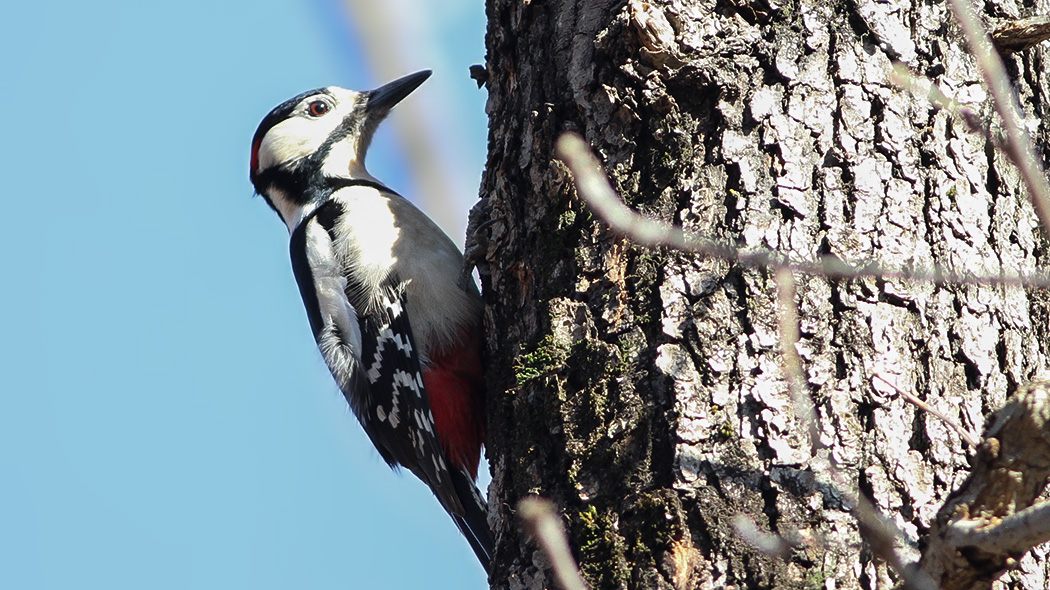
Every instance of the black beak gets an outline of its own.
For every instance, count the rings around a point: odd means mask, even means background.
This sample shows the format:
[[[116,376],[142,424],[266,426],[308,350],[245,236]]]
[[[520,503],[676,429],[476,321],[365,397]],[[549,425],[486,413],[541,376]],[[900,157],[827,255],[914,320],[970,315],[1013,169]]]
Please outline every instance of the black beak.
[[[431,70],[424,70],[403,77],[368,92],[368,99],[367,108],[371,111],[377,111],[385,113],[402,100],[423,83],[431,74]]]

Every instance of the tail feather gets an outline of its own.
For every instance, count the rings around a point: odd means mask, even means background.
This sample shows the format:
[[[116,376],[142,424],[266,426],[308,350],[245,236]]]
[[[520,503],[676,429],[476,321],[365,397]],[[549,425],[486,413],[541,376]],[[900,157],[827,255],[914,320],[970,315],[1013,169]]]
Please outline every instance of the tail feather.
[[[488,512],[487,503],[469,475],[463,471],[455,470],[452,474],[452,480],[456,491],[464,510],[462,515],[451,512],[449,513],[475,553],[486,572],[490,572],[490,565],[494,546],[494,542],[487,518]]]

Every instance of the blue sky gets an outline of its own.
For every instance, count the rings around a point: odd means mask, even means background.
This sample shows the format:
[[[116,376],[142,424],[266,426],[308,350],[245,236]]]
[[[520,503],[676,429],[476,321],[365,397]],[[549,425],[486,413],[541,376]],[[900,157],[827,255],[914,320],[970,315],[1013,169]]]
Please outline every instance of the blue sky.
[[[408,474],[390,473],[353,420],[314,347],[288,261],[286,229],[260,198],[254,198],[247,177],[249,141],[259,121],[274,105],[306,89],[333,84],[365,90],[383,83],[370,64],[378,47],[365,51],[345,10],[336,0],[149,3],[145,2],[8,3],[0,20],[3,126],[0,148],[4,220],[0,241],[5,273],[0,288],[0,355],[4,376],[0,392],[0,589],[482,588],[485,576],[459,533],[424,486]],[[383,129],[368,162],[371,173],[408,195],[427,194],[424,204],[458,242],[485,158],[485,96],[467,76],[468,65],[484,62],[482,2],[401,0],[393,4],[410,42],[391,38],[405,73],[430,67],[435,75],[403,104],[435,122],[455,199],[413,180],[392,133]]]

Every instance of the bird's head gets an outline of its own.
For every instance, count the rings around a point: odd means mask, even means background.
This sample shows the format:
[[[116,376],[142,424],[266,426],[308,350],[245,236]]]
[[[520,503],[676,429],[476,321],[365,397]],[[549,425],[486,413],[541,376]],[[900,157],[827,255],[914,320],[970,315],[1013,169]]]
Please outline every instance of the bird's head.
[[[253,138],[250,165],[250,178],[257,192],[289,223],[288,207],[300,208],[315,197],[314,193],[329,179],[372,179],[364,167],[365,154],[377,127],[391,109],[427,79],[432,72],[425,70],[401,78],[372,91],[358,92],[337,87],[326,87],[303,93],[277,106],[261,122]]]

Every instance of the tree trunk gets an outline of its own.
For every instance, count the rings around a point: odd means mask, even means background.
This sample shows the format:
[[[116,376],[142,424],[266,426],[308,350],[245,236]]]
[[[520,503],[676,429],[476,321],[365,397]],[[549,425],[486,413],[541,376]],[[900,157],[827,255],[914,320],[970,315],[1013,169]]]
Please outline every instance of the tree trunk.
[[[897,548],[911,561],[947,495],[966,477],[973,453],[945,423],[917,409],[873,376],[879,375],[944,412],[964,429],[980,435],[987,416],[1038,370],[1047,368],[1050,306],[1046,292],[1018,288],[879,279],[834,280],[797,274],[801,339],[797,347],[818,417],[819,442],[795,416],[781,361],[774,272],[666,249],[647,251],[612,233],[575,198],[571,178],[551,154],[561,132],[575,129],[591,144],[623,199],[635,209],[742,248],[770,248],[804,261],[829,253],[857,266],[873,261],[895,268],[942,266],[983,275],[1034,270],[1048,245],[1014,170],[1003,155],[946,113],[897,89],[890,80],[894,60],[933,82],[988,121],[994,120],[980,77],[946,5],[933,3],[641,0],[488,0],[489,156],[476,221],[493,221],[483,229],[490,380],[488,454],[494,476],[490,496],[498,542],[491,587],[511,589],[553,587],[545,561],[521,532],[513,510],[519,498],[542,494],[560,506],[577,559],[592,588],[885,588],[897,578],[866,544],[845,498],[826,483],[829,463],[854,492],[866,495],[915,544]],[[1047,81],[1042,47],[1009,56],[1006,63],[1039,138],[1046,138]],[[1050,578],[1045,547],[1023,558],[1002,587],[1043,589]],[[781,557],[759,552],[733,528],[737,514],[795,544]],[[1050,13],[992,1],[986,18]]]

